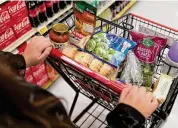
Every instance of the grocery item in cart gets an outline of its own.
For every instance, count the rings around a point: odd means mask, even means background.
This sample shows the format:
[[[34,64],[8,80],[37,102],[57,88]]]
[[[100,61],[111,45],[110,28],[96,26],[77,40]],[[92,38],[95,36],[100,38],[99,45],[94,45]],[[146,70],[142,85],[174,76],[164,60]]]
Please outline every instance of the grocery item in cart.
[[[89,66],[90,69],[96,72],[100,72],[100,70],[104,63],[101,61],[97,59],[93,59],[90,65]]]
[[[157,36],[152,36],[146,35],[142,33],[134,31],[130,31],[131,36],[133,41],[137,42],[138,44],[134,50],[134,52],[138,59],[142,62],[143,62],[143,85],[147,87],[148,91],[152,85],[152,78],[153,74],[152,69],[150,64],[153,64],[156,58],[156,57],[165,46],[166,46],[167,40],[166,38],[162,38]]]
[[[54,24],[52,27],[52,28],[49,33],[49,36],[51,40],[54,44],[56,49],[61,50],[65,48],[68,44],[69,38],[69,32],[68,28],[69,30],[68,26],[62,23],[56,23],[58,24]]]
[[[158,33],[155,29],[155,31],[146,27],[145,27],[141,25],[139,27],[139,32],[142,32],[148,35],[154,36],[158,36],[163,38],[167,38],[167,45],[172,46],[173,43],[174,45],[175,39],[174,38],[170,36],[166,36],[165,34],[160,33],[160,30]]]
[[[77,48],[73,46],[69,46],[65,48],[64,48],[62,52],[62,53],[70,58],[74,59],[75,54],[78,52]]]
[[[94,58],[93,56],[88,53],[80,51],[78,51],[75,55],[74,60],[78,62],[87,67],[89,67],[89,66]]]
[[[125,82],[128,83],[132,83],[130,84],[141,86],[143,82],[142,69],[140,61],[138,60],[134,53],[135,52],[130,51],[128,55],[127,56],[127,61],[125,62],[125,66],[120,79]]]
[[[121,37],[117,37],[116,35],[104,33],[105,32],[100,32],[93,34],[91,38],[87,43],[85,47],[86,50],[95,55],[101,59],[109,63],[117,68],[122,62],[126,57],[129,50],[133,49],[136,45],[136,43],[127,39]]]
[[[134,31],[130,31],[131,37],[132,35],[132,40],[138,43],[137,47],[134,50],[135,54],[138,58],[141,61],[147,63],[154,63],[156,57],[162,49],[166,46],[167,40],[168,39],[156,36],[152,36],[146,35],[142,33]]]
[[[77,32],[82,34],[86,36],[91,34],[95,31],[96,19],[96,15],[97,9],[93,6],[84,1],[74,1],[73,7],[75,18],[75,31],[77,31]]]
[[[171,86],[173,81],[173,78],[170,76],[163,74],[161,74],[160,77],[156,83],[155,87],[156,89],[154,91],[153,95],[154,95],[156,99],[158,99],[160,103],[163,103],[166,99]]]

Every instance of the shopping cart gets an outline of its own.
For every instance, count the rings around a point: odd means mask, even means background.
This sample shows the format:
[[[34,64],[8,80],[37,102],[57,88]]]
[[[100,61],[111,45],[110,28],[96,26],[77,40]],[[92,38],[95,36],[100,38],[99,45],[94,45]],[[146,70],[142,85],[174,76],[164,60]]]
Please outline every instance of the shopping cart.
[[[67,57],[60,52],[54,49],[51,53],[50,57],[47,59],[50,63],[60,74],[76,93],[73,103],[70,110],[69,115],[71,116],[75,107],[79,94],[82,94],[93,101],[83,110],[81,112],[73,121],[76,125],[76,127],[91,128],[98,128],[107,127],[107,124],[105,120],[105,117],[108,112],[114,109],[117,104],[119,100],[120,93],[124,87],[123,83],[111,81],[108,79],[96,73]],[[100,26],[95,30],[98,31],[102,30],[108,33],[112,33],[126,38],[130,38],[128,31],[132,29],[137,29],[141,25],[154,31],[165,35],[174,38],[175,40],[178,39],[178,30],[173,29],[155,22],[142,17],[138,16],[134,14],[128,14],[112,22],[99,18],[96,19],[100,22]],[[178,79],[176,78],[171,86],[169,93],[166,100],[150,117],[145,123],[145,128],[158,128],[165,121],[167,117],[170,113],[176,98],[178,91]],[[165,51],[169,50],[170,45],[165,47],[160,53],[157,57],[155,65],[154,80],[156,81],[160,74],[161,67],[165,64],[164,60],[165,56]],[[74,27],[74,17],[72,12],[64,18],[64,19],[60,21],[68,25],[71,31]],[[174,67],[169,66],[171,70]],[[91,117],[94,119],[91,121]],[[87,123],[87,125],[84,124]]]

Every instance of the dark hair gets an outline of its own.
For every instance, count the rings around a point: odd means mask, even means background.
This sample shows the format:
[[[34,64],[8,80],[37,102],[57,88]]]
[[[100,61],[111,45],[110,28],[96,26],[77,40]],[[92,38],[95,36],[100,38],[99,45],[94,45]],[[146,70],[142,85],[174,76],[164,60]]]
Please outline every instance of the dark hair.
[[[36,128],[71,128],[74,126],[73,125],[69,118],[65,109],[59,99],[55,97],[51,94],[48,92],[26,82],[20,77],[16,76],[5,64],[0,64],[0,127],[3,128]]]

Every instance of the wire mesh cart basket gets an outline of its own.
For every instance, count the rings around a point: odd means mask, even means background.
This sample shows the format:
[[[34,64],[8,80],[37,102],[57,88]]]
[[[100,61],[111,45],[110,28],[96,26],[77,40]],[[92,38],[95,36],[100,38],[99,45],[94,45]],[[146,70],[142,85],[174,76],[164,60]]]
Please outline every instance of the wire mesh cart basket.
[[[94,72],[80,64],[67,57],[57,50],[55,48],[51,53],[51,54],[48,58],[48,60],[53,67],[59,72],[64,79],[71,87],[76,93],[73,103],[70,110],[69,115],[71,116],[75,107],[79,94],[82,94],[93,101],[83,110],[81,112],[73,121],[76,125],[76,127],[87,128],[103,128],[108,126],[105,120],[105,117],[108,112],[114,109],[117,104],[119,100],[120,93],[125,86],[121,83],[112,81]],[[134,14],[128,14],[118,19],[111,22],[98,17],[97,20],[100,24],[96,29],[96,32],[101,30],[110,33],[127,38],[131,38],[128,31],[133,29],[138,30],[141,26],[146,28],[155,33],[158,33],[166,37],[170,37],[174,40],[178,39],[178,30],[176,30],[166,26],[136,15]],[[149,119],[146,120],[145,124],[145,128],[157,128],[161,126],[166,119],[170,113],[176,98],[178,91],[178,79],[176,78],[171,86],[169,93],[165,102],[151,115]],[[164,63],[165,64],[164,60],[165,56],[170,47],[168,44],[160,53],[157,57],[154,70],[154,81],[156,81],[161,73],[161,69]],[[69,26],[71,31],[74,27],[74,18],[73,13],[68,14],[63,20],[59,21],[64,23]],[[169,66],[168,74],[171,69],[176,67]],[[90,117],[94,118],[91,122]],[[97,112],[97,114],[93,114]],[[87,125],[84,124],[87,123]]]

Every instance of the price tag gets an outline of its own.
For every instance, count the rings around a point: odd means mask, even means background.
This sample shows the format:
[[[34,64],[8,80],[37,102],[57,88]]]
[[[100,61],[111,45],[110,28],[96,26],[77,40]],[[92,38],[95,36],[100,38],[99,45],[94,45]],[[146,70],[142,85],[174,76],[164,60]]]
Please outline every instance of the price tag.
[[[44,27],[41,27],[38,29],[40,34],[42,35],[48,31],[48,28],[46,26],[42,26]]]

